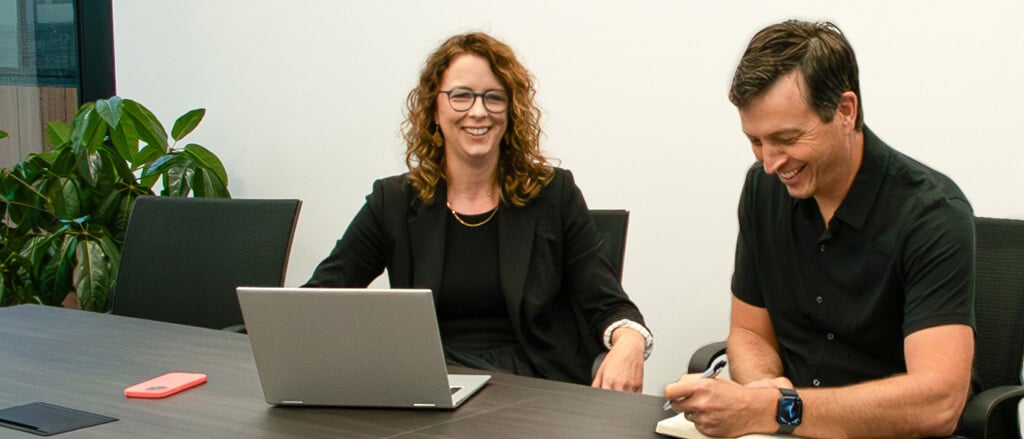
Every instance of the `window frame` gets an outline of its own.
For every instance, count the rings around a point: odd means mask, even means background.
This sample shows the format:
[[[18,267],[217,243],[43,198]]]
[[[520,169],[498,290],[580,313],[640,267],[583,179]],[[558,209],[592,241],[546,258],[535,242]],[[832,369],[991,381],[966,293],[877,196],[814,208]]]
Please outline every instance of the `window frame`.
[[[78,105],[99,99],[104,99],[116,95],[116,81],[114,58],[112,12],[112,0],[72,0],[75,14],[78,74]],[[7,76],[6,80],[0,82],[11,85],[46,86],[45,81],[40,81],[35,68],[25,66],[35,64],[36,53],[20,53],[19,58],[22,65],[18,67],[0,67],[0,76]],[[18,30],[18,38],[22,40],[29,38],[28,29],[23,23],[28,17],[26,10],[32,4],[31,0],[16,0],[17,15],[20,23]]]
[[[78,25],[79,59],[80,74],[79,97],[79,105],[86,102],[109,98],[116,95],[116,81],[114,55],[112,12],[112,0],[75,0]]]

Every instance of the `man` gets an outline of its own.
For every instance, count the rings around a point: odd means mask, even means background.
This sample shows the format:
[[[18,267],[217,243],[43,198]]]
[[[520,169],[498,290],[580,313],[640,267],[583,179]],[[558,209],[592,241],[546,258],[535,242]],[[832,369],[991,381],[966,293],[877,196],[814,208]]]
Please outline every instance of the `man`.
[[[864,125],[856,60],[848,41],[834,24],[789,21],[764,28],[752,39],[737,68],[730,93],[759,164],[749,169],[741,198],[728,349],[731,380],[687,377],[666,387],[665,397],[703,432],[714,437],[777,432],[809,437],[922,437],[952,435],[969,394],[974,346],[973,321],[974,262],[973,213],[965,196],[949,178],[890,148]]]

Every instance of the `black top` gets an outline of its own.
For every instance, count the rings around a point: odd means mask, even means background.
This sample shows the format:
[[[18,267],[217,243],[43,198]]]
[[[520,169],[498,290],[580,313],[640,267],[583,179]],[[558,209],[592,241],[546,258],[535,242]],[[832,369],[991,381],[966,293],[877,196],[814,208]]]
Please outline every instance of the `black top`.
[[[455,220],[450,214],[447,223],[448,245],[446,249],[445,263],[441,290],[437,296],[437,312],[442,339],[446,346],[472,351],[492,349],[517,343],[505,302],[500,290],[497,221],[488,221],[478,227],[468,227]],[[460,215],[464,220],[475,225],[489,218],[492,211],[479,215]]]
[[[815,199],[794,200],[776,176],[765,174],[760,162],[749,169],[739,206],[739,233],[732,289],[737,299],[768,310],[778,342],[785,375],[797,386],[840,386],[906,372],[902,342],[907,335],[921,329],[946,324],[973,324],[974,268],[973,212],[965,196],[948,177],[894,150],[865,128],[863,161],[850,190],[826,229]]]
[[[447,363],[455,365],[532,376],[537,374],[516,336],[500,286],[498,235],[498,221],[491,217],[493,210],[477,215],[459,215],[462,220],[471,224],[481,224],[476,227],[466,227],[449,214],[446,226],[447,240],[442,286],[436,297],[438,322]],[[493,215],[501,215],[500,210]]]

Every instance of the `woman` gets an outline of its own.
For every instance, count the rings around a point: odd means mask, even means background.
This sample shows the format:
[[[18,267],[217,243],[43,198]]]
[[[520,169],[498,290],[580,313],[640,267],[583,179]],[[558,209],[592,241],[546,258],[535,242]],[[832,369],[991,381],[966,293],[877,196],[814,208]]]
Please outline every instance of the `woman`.
[[[386,268],[392,288],[430,288],[434,293],[442,339],[448,361],[453,364],[592,385],[596,387],[633,392],[642,391],[644,361],[653,341],[636,306],[628,299],[609,264],[599,253],[600,235],[570,172],[552,167],[539,149],[540,112],[535,105],[533,79],[508,46],[483,33],[473,33],[451,37],[428,58],[417,87],[407,97],[408,114],[404,125],[408,173],[376,181],[366,202],[330,255],[316,269],[307,286],[366,286]],[[595,359],[606,348],[610,350],[593,373]]]

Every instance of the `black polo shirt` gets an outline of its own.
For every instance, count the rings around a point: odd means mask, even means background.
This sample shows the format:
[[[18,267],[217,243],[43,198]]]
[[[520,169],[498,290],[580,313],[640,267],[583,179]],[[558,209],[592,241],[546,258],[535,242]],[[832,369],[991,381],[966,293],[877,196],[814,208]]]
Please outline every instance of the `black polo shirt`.
[[[865,127],[863,162],[850,189],[827,228],[814,199],[793,199],[775,175],[764,174],[762,164],[757,163],[748,171],[739,206],[739,230],[732,287],[734,296],[746,303],[768,309],[779,345],[785,375],[797,386],[841,386],[906,372],[903,349],[904,337],[917,330],[945,324],[966,324],[973,327],[974,265],[973,211],[965,196],[950,178],[890,148]]]

